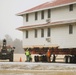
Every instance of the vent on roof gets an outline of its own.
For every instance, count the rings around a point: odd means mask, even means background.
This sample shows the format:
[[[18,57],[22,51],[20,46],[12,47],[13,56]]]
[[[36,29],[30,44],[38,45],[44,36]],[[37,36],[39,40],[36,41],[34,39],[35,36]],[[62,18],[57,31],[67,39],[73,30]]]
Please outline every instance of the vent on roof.
[[[51,41],[51,38],[46,38],[46,41],[49,42]]]
[[[49,22],[51,21],[49,17],[47,20],[46,18],[46,22],[49,23],[51,23]]]

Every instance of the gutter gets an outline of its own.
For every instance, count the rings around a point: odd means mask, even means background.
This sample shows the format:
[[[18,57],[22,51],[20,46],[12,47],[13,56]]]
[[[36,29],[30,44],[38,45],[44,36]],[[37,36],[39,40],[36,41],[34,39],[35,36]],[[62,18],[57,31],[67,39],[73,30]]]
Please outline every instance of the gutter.
[[[71,24],[76,23],[76,19],[74,20],[63,21],[59,21],[50,23],[40,24],[36,25],[24,26],[17,28],[17,30],[23,31],[24,30],[31,29],[44,27],[53,26],[66,24]]]

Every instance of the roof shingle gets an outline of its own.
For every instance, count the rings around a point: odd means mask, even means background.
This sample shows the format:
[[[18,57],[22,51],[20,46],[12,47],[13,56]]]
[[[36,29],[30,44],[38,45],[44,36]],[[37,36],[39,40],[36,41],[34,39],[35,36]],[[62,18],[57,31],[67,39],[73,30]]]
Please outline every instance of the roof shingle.
[[[74,2],[76,2],[76,0],[55,0],[52,2],[47,2],[37,6],[27,10],[17,14],[18,15],[22,15],[26,13],[27,12],[32,12],[33,11],[42,9],[47,8],[53,7],[66,4]]]
[[[51,26],[60,25],[67,24],[76,23],[76,19],[72,19],[74,20],[70,20],[60,21],[54,22],[42,24],[31,25],[27,26],[23,26],[16,28],[19,30],[31,29],[40,27],[44,27]]]

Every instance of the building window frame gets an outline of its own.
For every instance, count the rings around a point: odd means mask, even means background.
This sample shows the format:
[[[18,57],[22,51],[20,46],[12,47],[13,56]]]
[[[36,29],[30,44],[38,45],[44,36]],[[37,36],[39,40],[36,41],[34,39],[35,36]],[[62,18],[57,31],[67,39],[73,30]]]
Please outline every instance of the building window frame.
[[[26,22],[28,22],[28,14],[26,14]]]
[[[44,37],[44,29],[41,29],[41,37]]]
[[[35,31],[35,38],[37,38],[37,33],[38,33],[36,28]]]
[[[41,13],[41,19],[44,19],[44,10],[42,10]]]
[[[73,11],[73,4],[72,4],[70,5],[69,6],[69,11]]]
[[[48,16],[46,17],[50,18],[51,16],[51,9],[48,9]]]
[[[35,20],[39,19],[38,18],[38,12],[35,12]]]
[[[69,25],[69,34],[73,34],[73,25]]]
[[[49,28],[47,28],[47,37],[48,37],[52,36],[50,35],[51,31],[51,29]]]
[[[28,30],[26,30],[26,38],[28,38]]]

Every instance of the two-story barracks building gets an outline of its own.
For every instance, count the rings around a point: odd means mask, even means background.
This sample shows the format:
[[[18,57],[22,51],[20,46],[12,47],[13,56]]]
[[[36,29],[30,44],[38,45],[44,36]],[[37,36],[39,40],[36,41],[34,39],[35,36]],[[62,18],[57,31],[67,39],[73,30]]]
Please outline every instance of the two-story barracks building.
[[[55,0],[51,2],[47,2],[45,3],[32,8],[17,14],[18,16],[22,16],[23,18],[23,26],[22,26],[18,28],[17,29],[22,31],[23,33],[23,48],[36,47],[40,46],[41,47],[43,46],[44,47],[48,46],[47,47],[59,46],[59,48],[76,48],[76,0]]]

